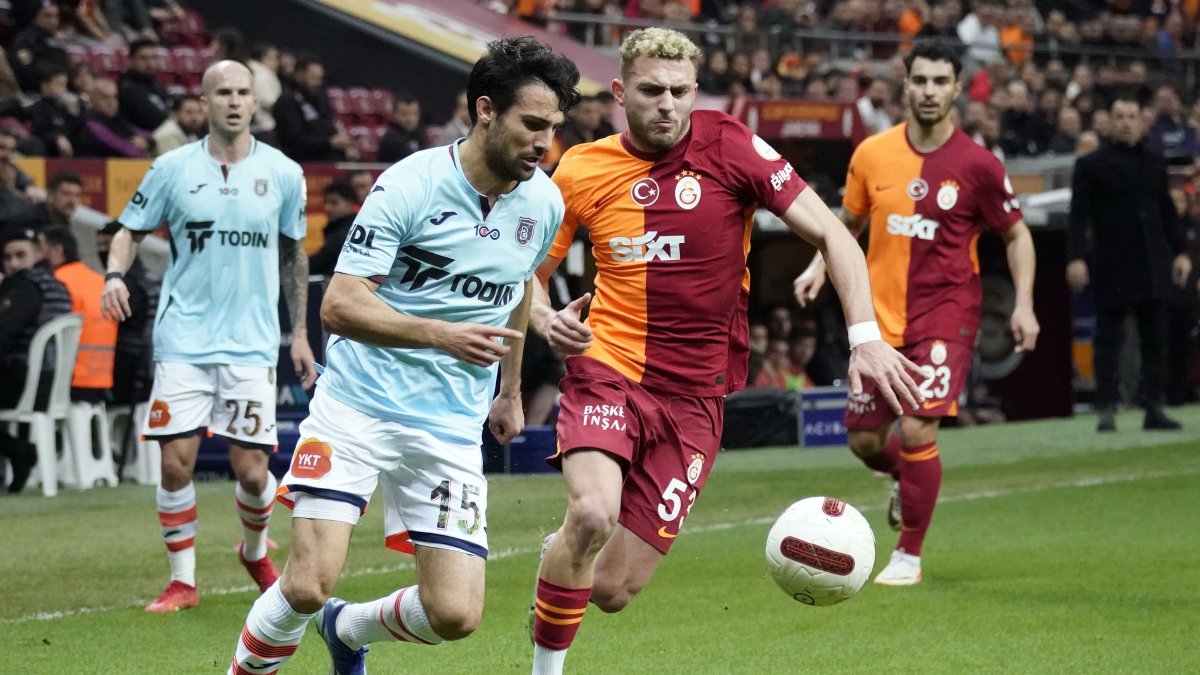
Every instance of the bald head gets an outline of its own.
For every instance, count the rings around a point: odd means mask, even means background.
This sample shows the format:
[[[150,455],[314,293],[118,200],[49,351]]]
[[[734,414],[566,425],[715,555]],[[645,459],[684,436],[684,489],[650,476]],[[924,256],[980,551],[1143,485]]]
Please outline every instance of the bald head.
[[[239,62],[228,60],[222,60],[212,65],[205,71],[202,82],[202,100],[207,107],[210,131],[216,135],[231,140],[249,132],[249,127],[257,105],[252,88],[252,76],[248,68]]]

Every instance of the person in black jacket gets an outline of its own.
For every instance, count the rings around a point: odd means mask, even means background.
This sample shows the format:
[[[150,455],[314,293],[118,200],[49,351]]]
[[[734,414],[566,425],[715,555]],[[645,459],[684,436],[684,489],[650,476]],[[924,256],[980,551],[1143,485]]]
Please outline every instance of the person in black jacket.
[[[392,116],[387,129],[380,141],[377,159],[381,162],[395,163],[427,146],[427,130],[421,119],[420,101],[411,95],[399,94],[393,102]]]
[[[163,85],[156,79],[159,71],[159,62],[156,43],[145,38],[132,41],[129,46],[129,56],[130,68],[121,75],[118,86],[120,112],[130,123],[143,130],[152,131],[158,128],[167,118],[171,108],[171,98]]]
[[[332,276],[345,241],[356,216],[359,204],[356,192],[348,181],[336,181],[327,185],[323,190],[324,208],[327,218],[327,223],[323,231],[324,240],[320,249],[309,258],[309,274]]]
[[[68,86],[68,74],[66,69],[55,66],[46,66],[41,75],[39,87],[41,96],[26,108],[26,116],[30,123],[32,134],[40,139],[44,145],[47,156],[54,157],[69,158],[75,155],[72,139],[79,124],[79,119],[68,108],[62,97]]]
[[[8,50],[13,55],[12,66],[22,90],[28,92],[37,91],[41,76],[46,69],[55,68],[66,71],[70,60],[61,42],[55,37],[60,25],[60,10],[57,4],[52,2],[42,2],[37,10],[32,23],[17,34]]]
[[[1177,212],[1170,195],[1166,162],[1144,146],[1140,102],[1127,95],[1120,95],[1109,106],[1112,123],[1111,143],[1077,160],[1074,171],[1069,223],[1067,282],[1077,292],[1091,282],[1097,307],[1094,353],[1096,401],[1099,412],[1098,431],[1115,431],[1114,413],[1120,398],[1118,361],[1125,317],[1132,312],[1137,319],[1141,344],[1145,429],[1177,429],[1181,426],[1163,413],[1167,325],[1166,300],[1171,284],[1182,285],[1191,273],[1191,262]]]
[[[297,61],[293,81],[286,87],[273,108],[273,114],[276,120],[276,133],[282,151],[295,161],[337,161],[358,159],[350,137],[339,132],[336,119],[323,86],[324,78],[324,67],[320,62],[310,57],[305,57]]]

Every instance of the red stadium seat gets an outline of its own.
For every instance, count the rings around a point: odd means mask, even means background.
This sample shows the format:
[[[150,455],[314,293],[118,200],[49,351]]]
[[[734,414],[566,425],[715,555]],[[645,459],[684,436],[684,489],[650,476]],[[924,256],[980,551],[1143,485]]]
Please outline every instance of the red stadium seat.
[[[114,77],[118,75],[125,69],[127,60],[124,52],[104,45],[94,45],[88,49],[88,60],[96,74]]]
[[[207,28],[202,17],[193,10],[186,10],[181,18],[166,25],[161,32],[164,41],[168,43],[198,48],[205,46],[209,41]]]
[[[170,57],[173,67],[174,81],[189,90],[199,86],[205,66],[200,54],[194,48],[183,46],[177,46],[170,49]]]
[[[392,92],[386,89],[371,89],[370,96],[372,113],[382,120],[388,120],[391,116],[394,97]]]
[[[154,49],[158,60],[158,67],[159,71],[157,77],[158,81],[165,85],[172,85],[176,80],[176,72],[178,71],[172,51],[165,47],[159,46]]]
[[[328,87],[326,93],[333,112],[340,118],[349,116],[351,114],[345,90],[337,87]]]
[[[86,47],[77,44],[69,43],[63,46],[68,55],[70,63],[86,62],[90,64]]]
[[[353,87],[346,90],[346,96],[350,114],[361,116],[368,116],[373,114],[373,112],[370,90],[360,87]]]
[[[379,142],[380,137],[376,135],[374,128],[363,125],[356,125],[348,129],[348,134],[352,137],[355,146],[363,156],[362,159],[367,160],[373,160],[378,150]]]

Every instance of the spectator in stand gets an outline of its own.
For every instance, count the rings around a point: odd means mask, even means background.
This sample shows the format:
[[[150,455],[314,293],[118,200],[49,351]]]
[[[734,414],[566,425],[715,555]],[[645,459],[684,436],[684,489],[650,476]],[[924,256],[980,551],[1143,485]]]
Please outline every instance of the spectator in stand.
[[[231,27],[217,29],[213,34],[209,47],[213,54],[214,62],[224,60],[233,60],[244,64],[248,59],[247,49],[245,39],[241,31]]]
[[[12,161],[18,147],[18,140],[14,133],[6,128],[0,127],[0,170],[4,171],[3,176],[6,186],[24,199],[27,205],[44,202],[46,198],[46,191],[35,185],[31,177]],[[0,214],[0,225],[8,221]]]
[[[68,24],[75,32],[77,41],[87,44],[101,44],[116,48],[120,48],[123,44],[123,39],[111,29],[99,4],[93,0],[66,0],[60,5],[64,10],[69,5],[73,12],[73,21]]]
[[[933,5],[928,15],[929,19],[922,26],[916,37],[923,38],[958,39],[957,24],[961,10],[961,5],[955,0],[944,0]]]
[[[765,388],[788,389],[787,375],[791,369],[789,353],[789,345],[787,339],[779,338],[772,338],[769,342],[762,368],[755,379],[753,387],[758,388]]]
[[[23,219],[14,221],[9,228],[19,230],[29,230],[36,233],[49,226],[70,226],[71,220],[80,203],[83,193],[83,184],[79,175],[69,171],[63,171],[53,175],[49,181],[45,201],[32,207]]]
[[[252,131],[256,136],[273,131],[276,124],[271,110],[282,93],[282,85],[278,75],[279,63],[279,50],[271,43],[257,43],[252,46],[247,64],[253,76],[254,93],[258,103],[255,115]]]
[[[594,141],[600,138],[598,132],[602,119],[601,103],[595,96],[587,96],[581,98],[579,103],[572,109],[568,122],[561,127],[556,135],[555,145],[560,146],[560,154],[573,146]]]
[[[192,94],[182,94],[173,101],[171,115],[153,133],[154,156],[158,156],[169,151],[200,139],[207,133],[207,117],[200,98]]]
[[[1036,156],[1043,151],[1045,142],[1040,135],[1040,126],[1033,112],[1033,104],[1030,98],[1028,87],[1024,81],[1016,80],[1009,82],[1006,88],[1010,105],[1003,115],[1001,124],[1002,128],[1001,143],[1007,156]]]
[[[143,0],[103,0],[102,4],[106,21],[111,30],[122,37],[125,41],[130,43],[132,53],[132,43],[140,39],[147,39],[157,42],[158,37],[153,28],[151,18]]]
[[[730,74],[729,68],[730,64],[728,55],[724,50],[714,47],[708,51],[707,57],[699,74],[698,81],[700,91],[707,94],[716,95],[724,95],[728,89]]]
[[[68,83],[67,90],[63,93],[62,98],[71,114],[77,118],[81,117],[89,105],[88,97],[96,78],[95,74],[90,65],[83,61],[79,61],[71,64],[68,70]]]
[[[72,115],[62,96],[67,90],[68,75],[66,70],[52,65],[46,69],[41,76],[39,88],[41,96],[26,109],[26,116],[30,123],[32,134],[40,139],[44,146],[45,155],[52,157],[69,158],[75,156],[75,149],[71,139],[75,134],[80,119]]]
[[[1096,110],[1092,115],[1090,126],[1090,130],[1096,134],[1100,141],[1108,141],[1111,131],[1111,118],[1108,110]]]
[[[594,95],[600,107],[600,121],[596,132],[597,138],[603,138],[617,133],[616,129],[613,123],[613,117],[616,107],[615,97],[610,90],[605,89]]]
[[[142,37],[129,44],[129,67],[119,78],[119,108],[122,115],[134,126],[144,130],[155,130],[167,120],[171,107],[171,97],[157,78],[160,68],[157,45],[154,41]]]
[[[885,79],[877,77],[872,79],[866,90],[856,102],[856,106],[868,134],[878,133],[892,127],[894,122],[888,110],[889,99],[893,97],[891,86]]]
[[[71,311],[71,299],[66,289],[45,266],[39,264],[41,256],[36,233],[31,230],[12,230],[2,238],[3,280],[0,284],[0,380],[8,385],[0,388],[0,408],[11,408],[19,401],[28,370],[28,354],[30,342],[37,329],[52,319]],[[11,464],[12,479],[7,489],[9,493],[19,493],[23,488],[36,462],[36,453],[33,445],[23,438],[10,435],[6,425],[0,425],[0,459],[7,458]],[[48,400],[51,378],[42,376],[35,402],[35,408],[44,410]],[[43,360],[43,373],[54,370],[53,358]]]
[[[435,146],[449,145],[460,138],[466,137],[470,130],[470,118],[467,100],[467,94],[464,90],[457,93],[455,108],[450,118],[440,129],[434,141]]]
[[[788,369],[784,372],[788,390],[799,391],[814,384],[806,369],[816,353],[817,342],[816,321],[810,321],[799,324],[788,341],[788,354],[789,360]]]
[[[293,81],[284,90],[273,109],[273,114],[276,121],[276,132],[280,147],[294,161],[331,161],[354,160],[359,156],[349,136],[339,131],[336,120],[324,88],[324,66],[314,55],[297,60]]]
[[[324,240],[319,250],[309,257],[309,270],[310,274],[332,277],[341,251],[358,211],[358,207],[361,202],[350,182],[340,181],[329,182],[323,190],[324,208],[327,220],[323,232]]]
[[[117,86],[111,80],[100,78],[95,83],[89,95],[90,107],[78,131],[76,146],[78,157],[117,157],[136,158],[149,156],[153,141],[151,132],[135,127],[121,113],[119,108]]]
[[[152,337],[153,323],[161,290],[160,283],[150,278],[140,260],[136,259],[124,276],[124,281],[129,291],[129,301],[131,316],[120,323],[118,328],[113,369],[112,402],[117,405],[134,405],[148,400],[152,381],[153,365]],[[111,221],[96,234],[96,246],[102,267],[107,269],[107,259],[113,237],[121,228],[119,221]]]
[[[353,188],[356,195],[356,208],[360,208],[373,187],[376,179],[375,173],[367,169],[360,169],[351,172],[347,175],[346,179]]]
[[[1099,136],[1095,131],[1089,130],[1080,133],[1075,146],[1075,156],[1078,158],[1091,153],[1100,148],[1101,144],[1101,140]]]
[[[1184,117],[1182,103],[1175,88],[1169,85],[1162,85],[1156,90],[1153,101],[1154,118],[1147,134],[1145,142],[1148,148],[1166,159],[1169,164],[1182,165],[1192,164],[1200,152],[1196,131],[1189,125]]]
[[[1059,111],[1055,133],[1048,145],[1047,150],[1051,153],[1058,155],[1069,155],[1075,153],[1079,140],[1079,136],[1082,130],[1081,117],[1077,110],[1069,106],[1063,106]]]
[[[282,86],[286,87],[293,81],[295,74],[297,62],[296,54],[288,50],[280,49],[278,56],[278,67],[276,73],[280,80]]]
[[[407,93],[401,93],[396,96],[392,106],[392,115],[386,131],[380,141],[377,158],[380,162],[394,163],[426,147],[428,135],[425,127],[422,123],[420,101]]]
[[[181,5],[175,0],[145,0],[145,4],[148,13],[155,24],[162,25],[171,23],[183,19],[185,11]]]
[[[1190,367],[1193,352],[1196,346],[1196,338],[1193,332],[1197,322],[1198,290],[1198,266],[1193,266],[1192,272],[1182,285],[1172,286],[1167,297],[1168,326],[1167,333],[1167,374],[1165,390],[1165,403],[1169,406],[1177,406],[1194,399],[1196,384]],[[1200,255],[1200,237],[1190,216],[1191,202],[1188,192],[1182,188],[1172,188],[1170,192],[1187,244],[1187,250],[1192,260],[1197,260]]]
[[[9,48],[14,58],[12,64],[22,90],[28,92],[38,91],[43,73],[54,70],[66,70],[69,64],[69,56],[57,36],[60,25],[61,12],[59,6],[53,2],[42,2],[38,8],[32,23],[17,34]]]
[[[104,277],[80,261],[77,241],[69,228],[62,226],[52,226],[41,231],[44,259],[56,277],[66,288],[71,297],[72,311],[83,316],[83,324],[79,347],[71,381],[70,400],[97,403],[106,401],[113,384],[114,359],[118,328],[118,322],[101,314],[100,299],[104,285]]]
[[[999,24],[1004,14],[1004,5],[993,0],[983,0],[973,4],[973,11],[962,19],[957,26],[957,33],[960,40],[968,46],[966,55],[967,61],[977,66],[994,62],[1002,58],[999,28]]]

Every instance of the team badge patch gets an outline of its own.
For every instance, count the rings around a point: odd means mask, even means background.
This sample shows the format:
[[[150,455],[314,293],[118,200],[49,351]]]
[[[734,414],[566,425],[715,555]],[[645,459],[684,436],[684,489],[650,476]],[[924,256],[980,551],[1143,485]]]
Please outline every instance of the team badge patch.
[[[933,344],[930,351],[930,359],[933,365],[939,366],[945,363],[947,356],[947,346],[945,342],[937,339]]]
[[[675,199],[680,208],[687,210],[692,210],[698,205],[701,195],[701,186],[697,175],[689,171],[684,171],[678,176],[675,191]]]
[[[694,484],[699,479],[702,472],[704,460],[704,455],[698,453],[692,455],[692,460],[688,467],[686,476],[689,484]]]
[[[531,242],[536,224],[535,220],[525,217],[521,217],[515,232],[515,240],[522,247],[526,246]]]
[[[265,179],[255,179],[254,188],[255,195],[261,197],[267,195],[268,189],[268,181]]]
[[[767,142],[757,135],[754,135],[752,139],[752,145],[759,156],[768,161],[778,161],[782,156]]]
[[[153,401],[149,414],[149,427],[153,429],[166,427],[169,423],[171,416],[169,410],[169,406],[166,402],[157,399]]]
[[[656,181],[652,178],[647,177],[639,180],[631,187],[631,196],[634,202],[640,206],[645,207],[653,205],[658,199],[660,190]]]
[[[332,468],[331,463],[332,449],[330,445],[315,438],[308,438],[301,441],[294,454],[290,470],[293,476],[299,478],[318,479],[326,475]]]
[[[943,182],[936,196],[936,203],[944,210],[951,210],[957,203],[959,187],[955,181],[949,180]]]
[[[923,178],[915,178],[907,184],[906,190],[909,197],[916,201],[921,201],[929,192],[929,185]]]

